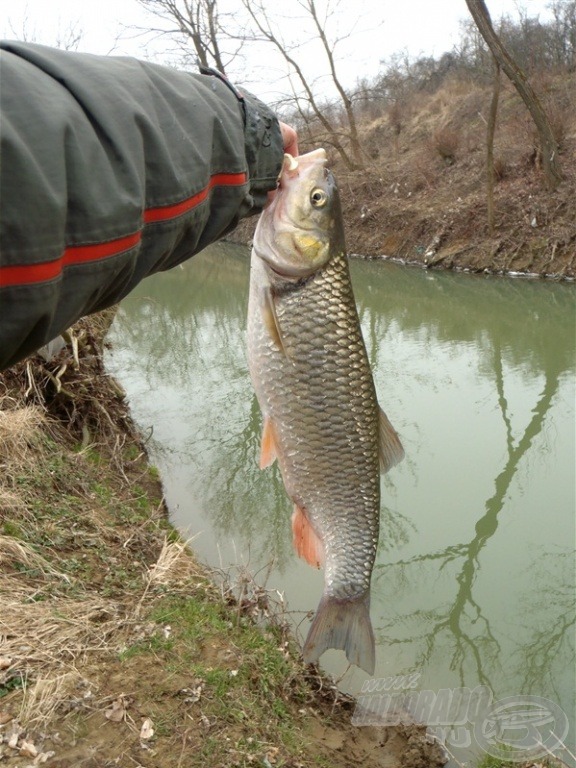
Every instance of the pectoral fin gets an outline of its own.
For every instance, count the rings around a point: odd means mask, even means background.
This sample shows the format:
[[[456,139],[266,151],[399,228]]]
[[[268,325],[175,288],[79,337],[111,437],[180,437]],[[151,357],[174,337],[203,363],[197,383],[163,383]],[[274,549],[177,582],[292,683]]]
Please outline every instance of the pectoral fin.
[[[277,448],[275,434],[272,422],[269,417],[264,417],[263,429],[262,433],[261,442],[260,462],[259,464],[261,470],[273,464],[277,457]]]
[[[294,547],[298,555],[304,559],[311,565],[318,568],[324,563],[324,549],[320,539],[312,527],[304,511],[297,505],[295,505],[292,517],[293,541]]]
[[[275,344],[282,353],[286,355],[281,329],[277,315],[273,297],[271,290],[269,288],[264,291],[263,297],[263,317],[265,326]]]
[[[397,433],[383,410],[379,407],[379,455],[381,472],[385,473],[392,467],[401,461],[404,456],[404,450]]]

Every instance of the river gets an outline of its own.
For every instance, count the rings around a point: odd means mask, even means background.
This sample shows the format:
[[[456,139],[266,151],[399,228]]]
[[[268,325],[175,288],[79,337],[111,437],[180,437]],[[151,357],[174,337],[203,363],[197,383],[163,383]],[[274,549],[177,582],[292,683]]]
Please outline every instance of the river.
[[[572,725],[566,741],[574,744],[575,516],[575,389],[576,309],[573,285],[531,280],[467,275],[355,260],[351,266],[359,313],[381,403],[402,438],[407,458],[383,479],[381,539],[373,579],[371,613],[377,639],[376,678],[387,678],[401,688],[409,678],[422,692],[487,687],[495,703],[514,696],[525,704],[531,696],[551,700]],[[291,548],[290,508],[277,468],[257,469],[261,420],[247,371],[245,338],[249,267],[247,249],[219,243],[179,268],[146,280],[122,304],[111,331],[107,367],[125,386],[136,422],[148,439],[151,460],[160,470],[173,523],[190,537],[200,560],[214,567],[244,566],[284,596],[297,635],[303,638],[322,591],[323,575],[297,559]],[[330,651],[322,657],[323,668],[340,679],[341,688],[356,694],[369,684],[363,671],[348,668],[341,652]],[[467,734],[451,734],[453,752],[468,755]]]

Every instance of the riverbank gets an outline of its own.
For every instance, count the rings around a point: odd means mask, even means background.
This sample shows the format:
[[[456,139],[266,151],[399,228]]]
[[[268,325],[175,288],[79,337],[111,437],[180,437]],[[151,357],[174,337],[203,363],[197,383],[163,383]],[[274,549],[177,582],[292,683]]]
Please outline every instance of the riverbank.
[[[204,766],[303,766],[423,768],[442,764],[442,755],[419,728],[360,728],[350,725],[355,704],[314,668],[304,665],[274,599],[247,578],[241,603],[227,580],[219,585],[170,527],[158,475],[148,464],[146,448],[130,417],[129,405],[120,387],[105,372],[102,361],[103,342],[112,313],[81,320],[74,330],[79,356],[69,348],[50,364],[35,356],[0,377],[0,763],[21,768],[44,764],[58,768],[125,766],[172,768]],[[426,95],[408,110],[399,135],[386,117],[366,124],[372,156],[366,171],[348,171],[331,155],[341,190],[349,250],[370,259],[392,259],[425,267],[574,279],[576,256],[576,121],[568,122],[562,153],[566,178],[555,193],[545,192],[538,165],[527,157],[526,142],[512,140],[511,126],[504,131],[499,148],[503,176],[496,188],[496,230],[487,236],[481,125],[471,107],[483,104],[488,93],[454,87],[452,93]],[[450,163],[438,151],[440,121],[460,131]],[[255,221],[239,226],[234,239],[247,243]],[[516,109],[510,96],[510,115]]]
[[[49,765],[55,768],[102,768],[113,765],[170,768],[205,766],[388,766],[392,768],[442,765],[441,750],[426,741],[423,728],[357,728],[350,724],[355,705],[313,667],[303,665],[280,611],[268,594],[247,579],[241,603],[226,580],[219,587],[208,571],[200,566],[169,524],[157,472],[148,465],[145,446],[133,423],[122,390],[102,367],[103,340],[112,314],[83,319],[74,329],[79,355],[66,350],[51,364],[36,356],[0,376],[0,605],[0,762],[9,766]]]
[[[543,78],[537,88],[550,108],[561,147],[560,155],[564,179],[556,190],[548,192],[543,180],[537,137],[525,107],[510,84],[503,79],[494,152],[497,175],[494,193],[495,227],[491,234],[488,228],[486,190],[486,119],[491,98],[491,87],[472,80],[450,79],[434,92],[413,92],[376,119],[363,118],[360,128],[366,168],[349,171],[328,144],[329,166],[336,174],[340,190],[348,251],[370,259],[389,259],[425,267],[498,274],[525,274],[556,279],[574,279],[576,275],[576,99],[576,72]],[[249,220],[231,234],[236,242],[249,243],[255,223]],[[321,145],[324,139],[303,132],[300,151],[304,152]]]

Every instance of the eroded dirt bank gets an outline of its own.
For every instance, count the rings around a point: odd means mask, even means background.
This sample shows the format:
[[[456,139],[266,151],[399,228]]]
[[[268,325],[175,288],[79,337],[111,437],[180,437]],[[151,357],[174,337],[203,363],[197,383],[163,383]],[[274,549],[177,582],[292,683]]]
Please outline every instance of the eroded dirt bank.
[[[434,93],[413,93],[388,113],[371,120],[366,116],[361,123],[361,142],[365,152],[365,169],[349,171],[328,144],[329,165],[337,176],[341,196],[348,252],[372,259],[390,258],[431,268],[443,268],[500,274],[525,273],[562,279],[574,279],[576,263],[576,73],[543,79],[538,88],[553,117],[561,148],[560,156],[564,179],[555,191],[549,191],[544,183],[538,140],[526,109],[509,82],[503,82],[494,151],[497,175],[494,193],[495,227],[491,234],[488,227],[486,191],[486,117],[492,89],[473,81],[449,80]],[[253,221],[241,225],[231,236],[236,242],[249,243],[255,225]],[[323,138],[302,133],[301,153],[322,145]]]

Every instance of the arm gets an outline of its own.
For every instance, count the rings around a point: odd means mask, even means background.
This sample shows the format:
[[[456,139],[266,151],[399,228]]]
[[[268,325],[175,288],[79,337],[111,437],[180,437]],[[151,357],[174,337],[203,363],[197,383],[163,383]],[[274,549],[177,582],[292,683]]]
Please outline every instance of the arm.
[[[80,317],[118,302],[145,276],[175,266],[231,230],[240,218],[262,210],[268,193],[275,189],[283,154],[281,129],[272,112],[248,93],[242,96],[216,75],[184,73],[131,59],[71,53],[20,43],[5,43],[2,47],[2,161],[0,175],[0,369],[15,363],[62,332]]]

